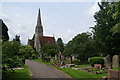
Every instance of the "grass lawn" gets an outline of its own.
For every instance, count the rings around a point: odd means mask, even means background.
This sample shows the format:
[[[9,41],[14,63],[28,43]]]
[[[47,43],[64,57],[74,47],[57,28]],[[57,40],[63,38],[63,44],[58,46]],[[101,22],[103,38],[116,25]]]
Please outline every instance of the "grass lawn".
[[[34,61],[40,62],[45,64],[50,65],[50,63],[42,61],[43,60],[37,59],[31,59]]]
[[[1,80],[29,80],[30,79],[29,70],[28,66],[25,65],[23,68],[25,69],[19,69],[15,70],[15,72],[14,73],[10,71],[6,72],[7,73],[2,73],[2,77],[3,79]]]
[[[97,78],[95,79],[100,78],[102,78],[102,76],[107,76],[107,73],[103,74],[95,74],[84,71],[76,70],[74,70],[70,68],[62,68],[50,65],[48,62],[44,62],[38,59],[36,59],[33,61],[41,62],[48,65],[58,69],[66,73],[73,78]],[[82,67],[91,66],[88,64],[84,65],[79,65],[75,67]]]
[[[61,70],[66,73],[73,78],[102,78],[102,76],[107,76],[107,74],[95,74],[84,71],[78,70],[74,70],[70,68],[65,68],[55,67],[60,70]]]
[[[72,68],[79,68],[83,67],[92,66],[89,64],[86,64],[82,65],[78,65]]]
[[[111,69],[120,70],[120,67],[114,67]]]

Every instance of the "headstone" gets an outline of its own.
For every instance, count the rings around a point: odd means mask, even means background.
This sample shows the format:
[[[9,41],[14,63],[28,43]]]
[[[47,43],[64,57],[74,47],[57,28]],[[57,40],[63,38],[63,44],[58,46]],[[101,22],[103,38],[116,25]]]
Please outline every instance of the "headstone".
[[[57,60],[57,55],[55,53],[55,60]]]
[[[108,57],[107,55],[104,59],[105,65],[106,68],[111,69],[111,62],[109,54]]]
[[[114,55],[112,59],[112,67],[119,67],[119,56],[118,55]]]
[[[68,64],[72,64],[72,56],[68,57],[68,61],[67,59]]]
[[[58,55],[58,64],[59,66],[63,65],[64,58],[61,52],[59,52]]]
[[[75,58],[75,56],[72,56],[72,60],[76,59]]]

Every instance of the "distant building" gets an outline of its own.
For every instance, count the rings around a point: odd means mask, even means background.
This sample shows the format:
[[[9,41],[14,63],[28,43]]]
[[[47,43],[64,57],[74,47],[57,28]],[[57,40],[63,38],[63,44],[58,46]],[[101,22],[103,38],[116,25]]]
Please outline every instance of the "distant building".
[[[41,20],[40,9],[39,9],[37,21],[35,32],[35,34],[34,34],[32,39],[28,39],[28,45],[30,45],[34,48],[35,48],[36,51],[39,52],[41,47],[46,44],[48,43],[55,44],[55,40],[54,37],[48,36],[44,36],[43,33],[43,28]]]
[[[6,25],[5,24],[1,18],[0,20],[0,39],[2,39],[4,41],[8,41],[9,40],[8,29]]]

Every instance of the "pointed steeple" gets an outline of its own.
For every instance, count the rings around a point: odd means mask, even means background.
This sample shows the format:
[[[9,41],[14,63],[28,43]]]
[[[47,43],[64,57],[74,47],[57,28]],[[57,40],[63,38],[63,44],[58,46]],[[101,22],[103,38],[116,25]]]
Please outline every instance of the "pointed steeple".
[[[36,34],[40,36],[43,36],[43,29],[41,19],[40,8],[39,8],[37,20],[37,23],[35,33]]]
[[[41,20],[40,8],[39,8],[37,21],[37,25],[40,25],[38,24],[42,25]]]

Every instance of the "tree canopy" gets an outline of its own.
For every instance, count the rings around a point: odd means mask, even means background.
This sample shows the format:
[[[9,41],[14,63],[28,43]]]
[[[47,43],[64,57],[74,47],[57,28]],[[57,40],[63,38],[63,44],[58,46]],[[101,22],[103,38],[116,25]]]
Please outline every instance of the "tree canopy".
[[[72,56],[73,55],[78,57],[78,59],[79,59],[84,62],[84,61],[88,59],[88,57],[97,55],[95,51],[94,41],[90,35],[91,34],[86,33],[83,33],[79,34],[76,36],[70,41],[68,43],[65,47],[64,55],[65,54],[68,56]]]
[[[110,54],[108,55],[112,56],[116,54],[120,54],[119,51],[120,53],[120,48],[119,50],[120,46],[120,2],[100,2],[102,3],[98,3],[98,4],[100,8],[99,12],[96,12],[94,16],[96,24],[94,28],[93,26],[93,29],[94,37],[98,46],[96,47],[98,48],[100,53],[104,56]]]
[[[64,48],[64,44],[62,39],[60,38],[58,38],[57,41],[57,43],[59,51],[63,52]]]
[[[49,56],[49,55],[53,56],[58,53],[57,45],[48,43],[42,46],[40,51],[41,53],[46,55]]]
[[[33,54],[35,54],[35,52],[33,48],[29,45],[25,45],[21,46],[21,48],[19,50],[19,55],[21,55],[24,59],[28,59],[32,57]]]
[[[2,48],[2,65],[4,70],[8,68],[12,68],[11,69],[18,66],[21,66],[22,65],[21,61],[23,60],[19,57],[18,53],[20,48],[20,43],[16,41],[5,41],[4,43],[3,41]]]

